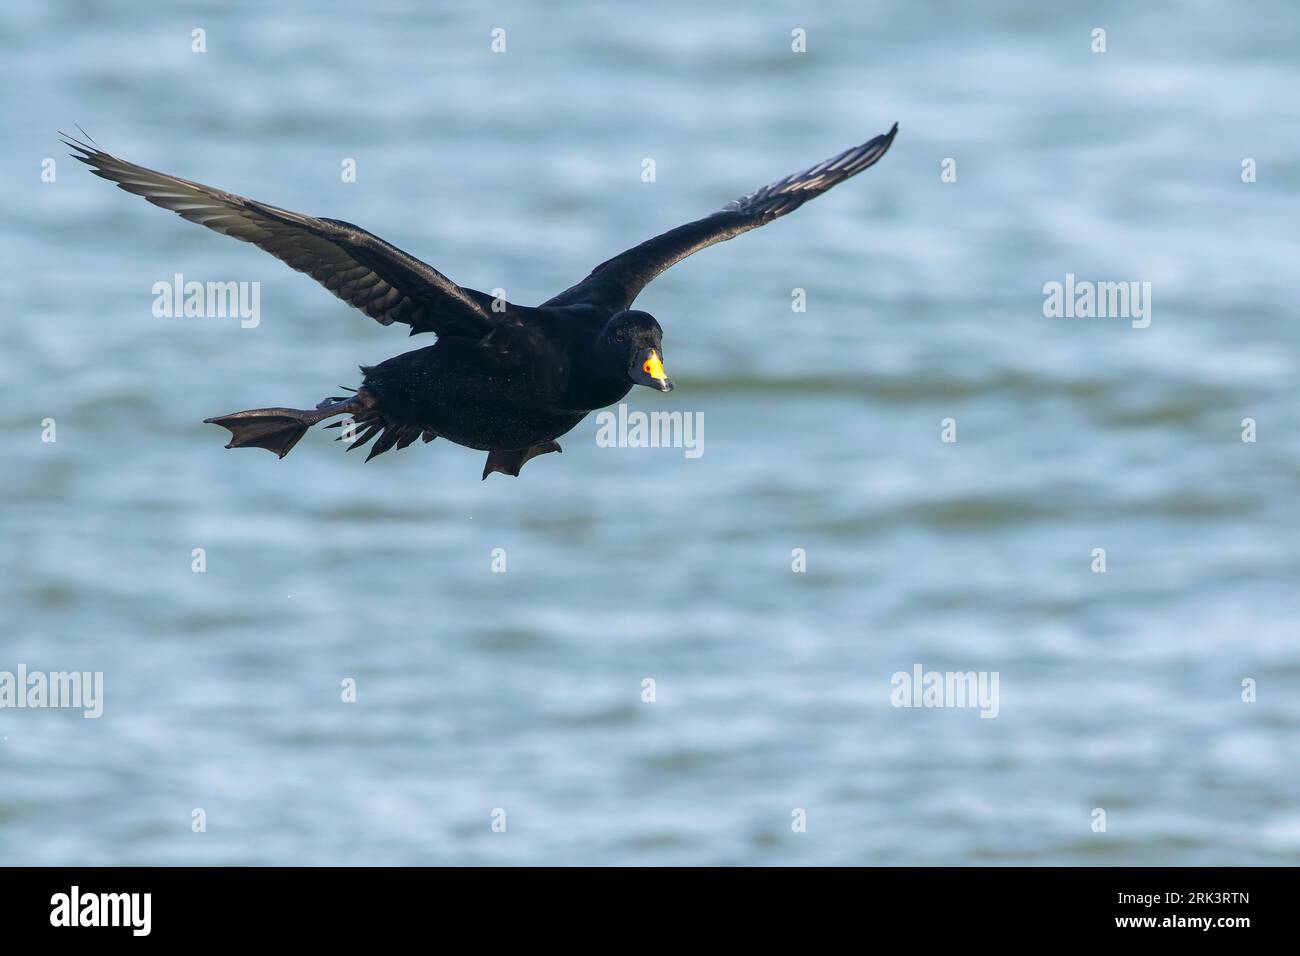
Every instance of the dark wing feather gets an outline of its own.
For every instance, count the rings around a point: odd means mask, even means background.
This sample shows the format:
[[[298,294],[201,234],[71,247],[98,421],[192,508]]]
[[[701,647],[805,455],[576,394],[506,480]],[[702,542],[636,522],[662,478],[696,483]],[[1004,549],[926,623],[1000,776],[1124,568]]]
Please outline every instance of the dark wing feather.
[[[581,282],[545,303],[550,307],[590,302],[616,311],[628,308],[643,288],[666,269],[697,251],[763,225],[786,214],[877,162],[890,147],[899,128],[896,122],[891,130],[808,169],[765,186],[731,203],[712,215],[678,227],[649,240],[599,265]]]
[[[341,221],[307,216],[135,165],[73,138],[65,136],[64,143],[74,150],[73,157],[90,166],[95,174],[186,219],[242,241],[253,243],[298,271],[310,275],[332,293],[386,326],[395,322],[410,324],[412,333],[433,331],[441,336],[479,338],[494,327],[491,296],[459,286],[433,268],[358,226]]]

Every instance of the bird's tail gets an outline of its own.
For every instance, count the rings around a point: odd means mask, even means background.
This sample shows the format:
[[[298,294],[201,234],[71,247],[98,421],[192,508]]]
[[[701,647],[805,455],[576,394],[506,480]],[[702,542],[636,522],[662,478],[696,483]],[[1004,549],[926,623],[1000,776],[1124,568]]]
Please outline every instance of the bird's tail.
[[[331,417],[358,413],[369,407],[362,393],[353,396],[325,399],[313,411],[279,407],[247,410],[203,420],[207,423],[218,424],[231,432],[231,439],[226,448],[255,447],[267,449],[283,459],[312,425]]]

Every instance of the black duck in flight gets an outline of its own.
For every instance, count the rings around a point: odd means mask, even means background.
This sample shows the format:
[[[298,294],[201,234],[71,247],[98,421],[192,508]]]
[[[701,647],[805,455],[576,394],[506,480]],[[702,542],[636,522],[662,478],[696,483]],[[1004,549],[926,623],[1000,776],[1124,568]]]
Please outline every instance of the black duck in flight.
[[[284,457],[314,423],[349,415],[355,426],[354,448],[375,440],[367,458],[437,436],[488,453],[483,478],[495,471],[516,476],[530,458],[561,449],[556,441],[592,411],[621,401],[635,383],[668,392],[673,386],[664,369],[661,326],[650,314],[630,308],[641,290],[668,267],[699,250],[772,221],[876,163],[890,147],[898,128],[896,123],[889,132],[731,202],[716,213],[667,231],[598,265],[584,280],[536,307],[515,305],[455,283],[427,264],[352,223],[299,214],[132,164],[69,136],[64,141],[95,174],[189,220],[264,249],[384,325],[405,323],[413,334],[435,332],[437,343],[362,369],[363,382],[351,396],[327,398],[311,410],[278,407],[247,410],[205,420],[231,431],[230,447],[261,447]]]

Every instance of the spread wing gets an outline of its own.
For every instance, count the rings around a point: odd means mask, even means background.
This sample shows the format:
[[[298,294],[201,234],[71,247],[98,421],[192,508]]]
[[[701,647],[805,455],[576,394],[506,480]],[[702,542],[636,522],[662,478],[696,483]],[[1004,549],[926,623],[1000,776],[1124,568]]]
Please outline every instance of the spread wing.
[[[810,168],[763,187],[731,203],[712,215],[675,228],[622,253],[598,266],[581,282],[545,303],[550,306],[590,303],[617,311],[629,308],[642,289],[666,269],[697,251],[763,225],[792,211],[803,204],[876,163],[890,147],[899,127],[896,122],[891,130]]]
[[[334,294],[382,324],[403,323],[411,326],[411,334],[430,331],[442,336],[479,338],[494,327],[491,296],[459,286],[435,269],[358,226],[336,220],[303,215],[129,163],[90,144],[65,136],[64,143],[97,175],[150,202],[215,231],[258,246],[300,272],[306,273]]]

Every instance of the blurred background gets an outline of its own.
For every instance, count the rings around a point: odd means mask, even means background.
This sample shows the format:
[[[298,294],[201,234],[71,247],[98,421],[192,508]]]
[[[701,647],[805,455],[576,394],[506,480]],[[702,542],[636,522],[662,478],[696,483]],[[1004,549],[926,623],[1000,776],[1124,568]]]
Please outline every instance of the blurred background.
[[[1300,862],[1300,560],[1296,294],[1300,13],[1282,0],[1227,12],[1217,3],[1097,3],[1051,13],[1035,2],[758,5],[422,4],[57,3],[0,8],[3,480],[0,669],[104,671],[104,717],[63,710],[0,710],[0,860],[42,864],[1274,864]],[[307,406],[358,381],[356,368],[431,342],[378,326],[263,252],[184,222],[89,175],[55,139],[76,123],[123,158],[285,207],[359,223],[465,284],[532,305],[570,285],[607,256],[890,128],[901,134],[881,164],[774,225],[698,254],[662,276],[637,301],[663,323],[672,395],[634,390],[632,408],[703,412],[705,450],[599,448],[591,418],[516,478],[479,479],[484,456],[441,441],[363,463],[313,430],[287,459],[221,449],[227,434],[202,418],[261,405]],[[1000,716],[890,706],[890,675],[914,667],[1000,674]],[[1079,279],[1152,282],[1152,323],[1044,317],[1043,283]],[[152,285],[173,277],[261,283],[261,321],[154,317]],[[958,442],[940,442],[942,419],[956,420]],[[343,679],[357,680],[357,703],[340,702]]]

